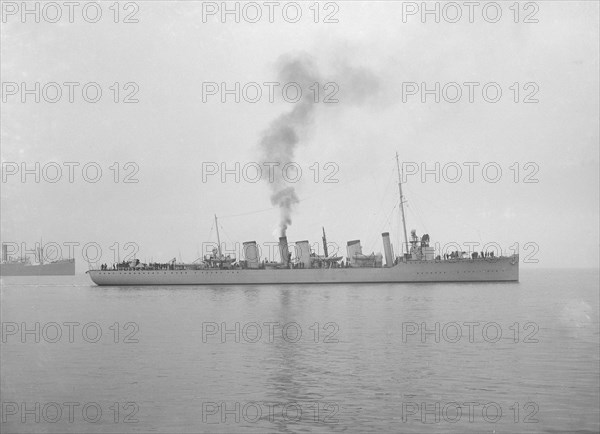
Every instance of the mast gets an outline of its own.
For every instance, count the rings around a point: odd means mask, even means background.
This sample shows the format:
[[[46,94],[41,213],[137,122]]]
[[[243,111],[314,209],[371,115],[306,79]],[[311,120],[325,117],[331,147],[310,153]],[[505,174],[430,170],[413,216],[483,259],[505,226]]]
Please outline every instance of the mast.
[[[219,260],[222,256],[220,239],[218,227],[218,222],[216,214],[214,215],[215,221],[216,231],[218,243],[218,248]]]
[[[403,203],[404,203],[402,188],[401,175],[399,163],[399,157],[396,151],[396,159],[398,175],[399,198],[400,202],[400,207],[402,220],[403,230],[405,245],[408,246],[408,241],[406,229],[405,216]],[[404,245],[401,249],[402,254],[404,254]]]
[[[323,241],[324,255],[327,259],[328,255],[327,243],[324,227],[322,227],[323,235],[322,239]]]

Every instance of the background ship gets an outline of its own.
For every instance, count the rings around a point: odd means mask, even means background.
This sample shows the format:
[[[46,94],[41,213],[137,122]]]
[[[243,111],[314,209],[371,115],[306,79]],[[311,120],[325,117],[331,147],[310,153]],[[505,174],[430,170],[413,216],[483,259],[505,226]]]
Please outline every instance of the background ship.
[[[40,247],[38,251],[38,263],[32,263],[28,256],[16,258],[8,256],[8,246],[2,243],[2,261],[0,264],[0,276],[34,276],[57,275],[75,275],[75,259],[60,260],[44,263],[43,258],[43,253]]]
[[[155,263],[145,264],[135,260],[87,271],[96,285],[205,285],[351,283],[454,282],[515,281],[519,279],[519,254],[508,256],[494,256],[493,252],[456,252],[436,256],[428,234],[418,237],[415,230],[407,237],[399,163],[397,154],[399,198],[405,243],[399,256],[394,255],[388,231],[382,234],[384,254],[363,255],[360,239],[347,242],[347,255],[345,259],[341,256],[328,255],[326,235],[323,228],[323,241],[324,255],[318,255],[311,250],[309,241],[303,240],[291,245],[295,253],[293,259],[286,235],[279,238],[280,263],[261,260],[259,247],[255,241],[243,242],[243,261],[222,254],[217,219],[215,215],[215,223],[217,230],[217,247],[199,263],[186,264],[176,263],[175,259],[167,263]]]

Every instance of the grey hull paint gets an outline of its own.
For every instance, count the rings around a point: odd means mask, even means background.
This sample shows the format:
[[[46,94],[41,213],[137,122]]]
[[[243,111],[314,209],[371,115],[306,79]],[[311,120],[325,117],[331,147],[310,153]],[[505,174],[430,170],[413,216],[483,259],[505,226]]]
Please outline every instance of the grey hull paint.
[[[255,270],[241,269],[225,270],[215,269],[189,270],[130,270],[126,271],[104,270],[88,270],[92,282],[102,286],[153,285],[218,285],[267,284],[302,284],[367,283],[448,282],[482,282],[519,281],[519,259],[516,255],[509,257],[478,259],[462,259],[454,261],[414,261],[402,262],[390,268],[342,268],[320,269],[261,269]]]

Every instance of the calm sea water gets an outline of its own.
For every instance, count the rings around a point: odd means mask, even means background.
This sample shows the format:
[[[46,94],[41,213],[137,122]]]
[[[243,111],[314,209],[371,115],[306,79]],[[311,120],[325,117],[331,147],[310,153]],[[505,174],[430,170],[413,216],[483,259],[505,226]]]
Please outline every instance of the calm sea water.
[[[1,380],[2,421],[0,432],[122,432],[404,432],[408,433],[449,432],[506,433],[515,432],[599,432],[599,270],[523,270],[519,284],[421,284],[379,285],[192,287],[96,287],[86,277],[2,278],[1,307],[2,319]]]

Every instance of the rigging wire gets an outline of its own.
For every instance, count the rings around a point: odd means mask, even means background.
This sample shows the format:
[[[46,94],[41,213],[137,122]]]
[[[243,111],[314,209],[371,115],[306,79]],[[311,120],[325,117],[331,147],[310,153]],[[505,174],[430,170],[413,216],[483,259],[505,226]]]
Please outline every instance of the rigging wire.
[[[242,213],[225,215],[219,216],[219,219],[226,218],[230,218],[256,214],[267,212],[278,209],[280,207],[276,205],[271,207]],[[320,193],[307,196],[298,200],[297,204],[298,203],[304,202],[315,198],[329,191],[338,187],[340,183],[335,183],[330,187],[323,190],[322,189]],[[364,173],[363,175],[350,179],[344,183],[346,185],[351,184],[363,179],[364,178],[373,174],[371,173]],[[391,160],[395,160],[396,157],[388,159]]]
[[[219,226],[220,230],[224,233],[227,239],[234,245],[235,245],[235,242],[224,229],[222,225],[220,223]],[[238,240],[241,238],[237,238]]]
[[[273,207],[252,211],[247,212],[238,214],[234,214],[226,215],[219,216],[220,219],[228,218],[237,217],[255,214],[261,213],[273,210],[278,208],[278,206],[273,206]]]
[[[380,230],[381,233],[385,228],[387,228],[390,223],[393,216],[393,214],[398,204],[395,204],[392,208],[387,217],[383,225]],[[367,251],[373,251],[373,249],[375,245],[378,241],[375,239],[372,243],[370,247]]]
[[[394,173],[394,169],[392,168],[382,195],[377,208],[377,212],[375,215],[377,218],[381,213],[382,208],[383,210],[383,204],[386,198],[389,191],[390,187],[393,183],[392,181]],[[367,233],[371,233],[370,229],[374,226],[373,225],[378,223],[378,221],[374,222],[373,223],[371,219],[369,219],[369,224],[368,224],[366,229]]]
[[[209,242],[212,238],[212,234],[215,226],[214,227],[214,222],[212,219],[208,237],[203,242],[202,240],[201,245],[205,243],[205,242]],[[198,257],[193,261],[194,263],[200,261],[204,259],[204,250],[201,254],[200,250],[200,246],[198,244],[197,246],[197,253]]]
[[[404,182],[409,194],[410,200],[412,206],[408,205],[408,201],[405,201],[405,204],[412,216],[418,220],[425,232],[428,232],[424,217],[421,213],[417,198],[419,196]],[[271,207],[240,213],[219,216],[219,219],[226,219],[264,213],[279,209],[279,206],[275,205]],[[393,183],[392,181],[396,168],[392,167],[390,174],[383,193],[380,200],[377,215],[379,215],[390,188]],[[318,197],[331,190],[338,187],[338,183],[335,184],[317,194],[310,195],[298,200],[298,203],[305,202]],[[396,211],[399,207],[399,203],[395,203],[391,210],[388,214],[383,225],[383,230],[390,225]],[[346,185],[351,184],[363,179],[368,176],[372,176],[372,173],[366,173],[362,175],[346,181]],[[400,246],[398,254],[403,253],[400,231],[397,231],[397,246]],[[218,225],[229,240],[233,242],[231,238],[225,231],[222,225]],[[210,237],[214,228],[214,222],[211,227]],[[387,159],[395,162],[395,157]],[[378,241],[373,241],[372,248],[376,243]],[[398,219],[401,218],[399,211],[398,213]],[[372,227],[372,223],[367,227]]]
[[[394,185],[392,181],[393,181],[394,173],[395,169],[392,168],[382,195],[377,208],[376,216],[379,217],[382,213],[384,201],[388,198],[388,193],[390,190],[390,186]],[[373,222],[370,219],[366,231],[368,234],[372,234],[371,228],[375,225],[379,225],[381,221],[379,218],[377,221]],[[389,213],[387,217],[383,213],[384,223],[384,228],[389,221]],[[372,250],[372,248],[377,242],[376,237],[368,250]],[[393,213],[393,207],[391,211]]]
[[[420,211],[420,207],[417,199],[418,195],[414,193],[414,192],[411,188],[407,186],[407,189],[410,194],[411,202],[413,206],[407,205],[407,207],[411,213],[418,221],[426,234],[428,232],[427,228],[427,224],[426,224],[422,215]]]

